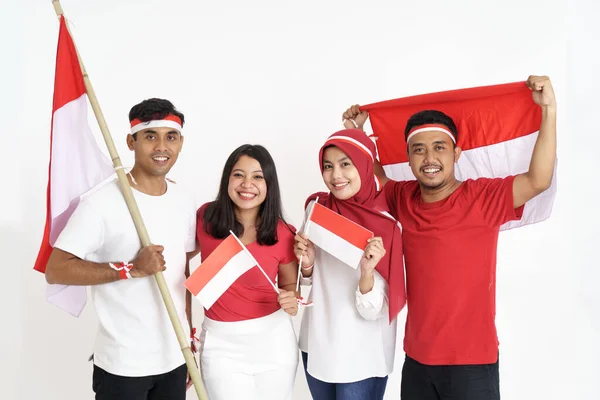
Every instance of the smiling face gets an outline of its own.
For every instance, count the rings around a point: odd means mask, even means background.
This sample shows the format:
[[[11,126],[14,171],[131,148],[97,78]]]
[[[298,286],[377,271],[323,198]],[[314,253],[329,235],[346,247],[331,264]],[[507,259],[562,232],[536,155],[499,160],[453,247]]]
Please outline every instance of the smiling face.
[[[228,195],[238,209],[243,210],[249,210],[259,208],[266,198],[267,192],[267,186],[261,166],[257,160],[246,155],[242,155],[234,165],[231,173],[229,177],[228,190]]]
[[[444,131],[423,131],[410,138],[408,145],[409,164],[414,175],[422,188],[426,190],[437,190],[455,182],[454,169],[454,163],[458,161],[461,153],[460,147],[455,147],[450,137]]]
[[[322,174],[323,180],[330,192],[339,200],[346,200],[354,196],[361,189],[361,180],[359,172],[348,155],[335,146],[332,146],[325,149],[323,153],[323,169]]]
[[[134,151],[135,155],[135,169],[149,176],[165,176],[175,164],[183,145],[183,137],[180,132],[171,128],[164,128],[153,128],[140,131],[133,135],[129,134],[127,138],[127,143],[130,150]]]

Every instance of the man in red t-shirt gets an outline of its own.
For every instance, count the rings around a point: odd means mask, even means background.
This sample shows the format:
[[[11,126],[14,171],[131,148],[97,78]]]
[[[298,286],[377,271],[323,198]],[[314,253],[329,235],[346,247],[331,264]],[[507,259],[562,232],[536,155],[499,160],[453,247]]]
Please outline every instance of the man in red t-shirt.
[[[556,154],[556,102],[550,79],[544,76],[530,76],[527,83],[533,94],[533,99],[542,109],[542,121],[528,171],[519,175],[493,179],[483,178],[461,182],[454,176],[454,166],[462,152],[456,145],[458,134],[454,121],[440,111],[428,110],[414,114],[408,121],[405,130],[410,167],[417,181],[389,182],[379,164],[377,168],[384,185],[383,193],[393,216],[402,223],[406,271],[408,308],[404,344],[406,358],[402,373],[402,400],[476,400],[499,399],[498,342],[495,323],[496,254],[499,229],[502,224],[521,217],[525,203],[548,188],[552,180]],[[344,113],[344,118],[355,122],[360,129],[369,116],[354,105]]]

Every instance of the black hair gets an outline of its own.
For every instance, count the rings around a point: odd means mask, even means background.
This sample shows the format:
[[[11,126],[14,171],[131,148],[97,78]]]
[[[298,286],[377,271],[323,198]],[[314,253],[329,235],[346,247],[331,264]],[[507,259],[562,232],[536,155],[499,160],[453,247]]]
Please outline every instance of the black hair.
[[[203,227],[205,231],[215,238],[224,238],[228,236],[231,229],[237,236],[242,236],[244,228],[237,219],[235,213],[235,206],[228,193],[229,179],[234,166],[243,155],[253,158],[260,163],[263,174],[267,187],[266,197],[259,210],[259,223],[257,227],[257,241],[259,245],[273,245],[278,242],[277,233],[278,224],[280,220],[284,222],[280,190],[274,161],[267,149],[260,145],[244,144],[233,151],[225,163],[216,200],[208,205],[204,213],[204,222]]]
[[[425,110],[416,113],[411,116],[407,122],[404,134],[405,134],[405,141],[407,138],[409,133],[413,128],[421,125],[430,124],[441,124],[446,126],[454,136],[455,140],[458,141],[458,134],[456,126],[452,118],[440,111],[436,110]]]
[[[169,100],[157,98],[150,98],[152,99],[147,99],[138,104],[134,105],[129,112],[129,122],[133,121],[134,119],[138,119],[143,122],[151,121],[152,120],[165,118],[167,115],[172,114],[180,118],[183,127],[185,122],[184,118],[184,114],[177,110],[173,104]],[[136,134],[133,134],[134,140],[136,140]]]

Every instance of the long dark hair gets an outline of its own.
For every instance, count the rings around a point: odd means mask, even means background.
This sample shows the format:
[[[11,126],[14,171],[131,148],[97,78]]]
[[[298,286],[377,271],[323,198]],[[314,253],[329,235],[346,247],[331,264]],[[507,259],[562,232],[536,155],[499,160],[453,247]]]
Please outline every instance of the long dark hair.
[[[279,184],[275,164],[269,152],[261,145],[244,144],[231,153],[224,166],[218,194],[215,201],[209,204],[205,210],[203,227],[205,231],[215,238],[224,238],[228,236],[231,229],[238,237],[243,234],[244,228],[235,215],[235,206],[228,193],[229,179],[234,166],[241,156],[245,155],[257,160],[260,164],[267,187],[267,192],[265,200],[261,205],[258,214],[260,221],[257,227],[257,241],[259,245],[273,245],[278,242],[277,233],[277,227],[280,220],[284,222]]]

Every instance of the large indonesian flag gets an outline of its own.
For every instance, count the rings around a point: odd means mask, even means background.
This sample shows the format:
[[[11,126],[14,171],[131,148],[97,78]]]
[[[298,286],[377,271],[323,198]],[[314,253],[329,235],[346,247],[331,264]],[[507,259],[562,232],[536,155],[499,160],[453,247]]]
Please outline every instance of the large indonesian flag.
[[[109,160],[100,150],[88,125],[88,101],[83,79],[74,44],[65,24],[64,17],[61,17],[56,64],[51,137],[49,176],[47,191],[47,217],[41,247],[35,263],[34,270],[45,272],[48,259],[52,250],[52,246],[79,202],[80,196],[109,177],[114,172]],[[47,296],[49,302],[58,306],[73,315],[78,316],[86,302],[86,287],[80,286],[49,285]]]
[[[388,177],[395,180],[415,180],[409,166],[404,131],[408,118],[418,111],[433,109],[441,111],[448,115],[455,121],[458,132],[458,145],[464,150],[455,169],[457,179],[462,180],[481,177],[502,177],[527,172],[541,121],[541,108],[533,102],[531,92],[523,82],[456,90],[415,96],[361,106],[361,110],[368,110],[377,146],[380,161]],[[550,216],[556,192],[556,172],[550,188],[527,203],[521,220],[508,222],[500,229],[507,229],[543,221]]]
[[[358,268],[365,249],[368,243],[367,240],[373,237],[373,233],[365,228],[322,205],[312,200],[307,209],[305,217],[306,221],[303,230],[314,244],[354,269]]]

